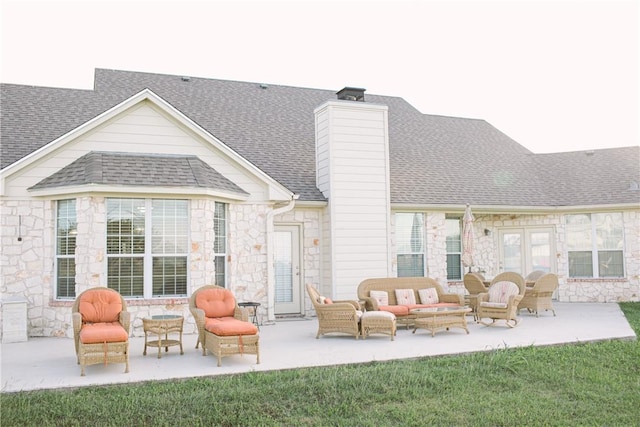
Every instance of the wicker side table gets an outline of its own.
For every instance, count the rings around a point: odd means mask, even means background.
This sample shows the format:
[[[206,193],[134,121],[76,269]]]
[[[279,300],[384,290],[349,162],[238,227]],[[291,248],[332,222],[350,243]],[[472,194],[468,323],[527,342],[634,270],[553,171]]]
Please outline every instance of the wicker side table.
[[[168,347],[175,346],[180,346],[180,355],[183,355],[182,337],[184,317],[180,315],[158,315],[143,319],[143,327],[145,335],[145,345],[143,355],[147,355],[147,347],[158,347],[158,358],[161,358],[161,349],[163,346],[168,353]],[[169,339],[169,333],[175,333],[179,334],[179,339]],[[148,334],[153,334],[157,335],[157,340],[148,341]]]

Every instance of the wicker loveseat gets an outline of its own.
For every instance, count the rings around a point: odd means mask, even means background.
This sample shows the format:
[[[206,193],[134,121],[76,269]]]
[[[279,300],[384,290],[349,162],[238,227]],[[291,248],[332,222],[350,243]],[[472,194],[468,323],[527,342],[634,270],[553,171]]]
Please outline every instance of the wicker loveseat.
[[[372,278],[362,281],[358,286],[357,294],[359,299],[364,302],[367,311],[383,310],[395,314],[398,323],[408,325],[413,323],[415,316],[409,313],[411,309],[444,306],[464,306],[464,295],[452,293],[445,293],[439,282],[427,277],[401,277],[399,278]],[[387,304],[384,304],[384,293],[386,293]],[[402,297],[403,301],[398,301],[398,296]]]

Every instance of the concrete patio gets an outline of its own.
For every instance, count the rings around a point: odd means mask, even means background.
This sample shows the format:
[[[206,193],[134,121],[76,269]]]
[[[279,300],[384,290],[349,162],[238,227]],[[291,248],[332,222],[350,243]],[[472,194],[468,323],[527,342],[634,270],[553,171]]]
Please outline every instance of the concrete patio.
[[[257,365],[255,355],[236,355],[223,358],[222,367],[216,367],[217,358],[209,354],[204,358],[200,349],[195,349],[196,335],[183,336],[184,355],[180,355],[178,347],[172,347],[158,359],[157,349],[152,348],[143,356],[144,338],[136,337],[130,339],[130,373],[124,374],[124,364],[95,365],[89,366],[85,377],[80,377],[80,367],[76,363],[73,339],[66,338],[30,338],[27,342],[2,344],[1,365],[1,391],[6,392],[138,382],[142,381],[211,376],[306,367],[360,363],[465,353],[534,345],[538,346],[618,339],[637,339],[617,303],[555,303],[557,318],[549,312],[542,312],[538,318],[522,310],[521,323],[514,329],[508,328],[501,322],[491,327],[476,324],[468,317],[470,335],[459,328],[437,333],[433,338],[426,330],[418,330],[415,335],[403,328],[399,329],[394,342],[384,335],[375,335],[364,340],[337,334],[315,338],[318,321],[314,318],[279,320],[274,324],[261,326],[260,350],[261,363]]]

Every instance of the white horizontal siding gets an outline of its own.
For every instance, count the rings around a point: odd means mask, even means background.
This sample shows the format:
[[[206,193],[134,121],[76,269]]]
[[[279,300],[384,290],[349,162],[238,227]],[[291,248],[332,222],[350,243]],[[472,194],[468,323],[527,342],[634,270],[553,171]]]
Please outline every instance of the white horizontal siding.
[[[195,155],[246,191],[251,194],[250,201],[264,200],[268,198],[268,187],[253,175],[247,172],[244,168],[207,142],[198,138],[181,125],[147,103],[144,103],[116,117],[93,131],[70,142],[40,161],[21,170],[19,174],[8,178],[6,184],[7,195],[14,197],[29,197],[27,189],[91,151],[118,152],[140,154],[148,154]]]
[[[331,164],[330,160],[331,150],[330,143],[329,114],[327,109],[316,112],[315,123],[316,121],[316,182],[319,190],[328,198],[330,194],[330,178]]]
[[[318,177],[329,181],[323,181],[321,190],[329,198],[328,215],[330,219],[331,241],[331,262],[333,295],[338,298],[355,298],[358,283],[366,277],[386,277],[389,273],[389,230],[390,216],[388,166],[387,108],[379,105],[355,102],[329,102],[317,110],[316,124],[329,125],[329,133],[323,128],[317,130],[316,135],[323,135],[317,142],[318,146],[317,153],[328,154],[328,158],[318,158]]]

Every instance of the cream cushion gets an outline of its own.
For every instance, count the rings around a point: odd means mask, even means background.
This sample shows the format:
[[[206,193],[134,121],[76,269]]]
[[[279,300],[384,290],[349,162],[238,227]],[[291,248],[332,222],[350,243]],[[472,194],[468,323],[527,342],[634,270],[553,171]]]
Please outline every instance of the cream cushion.
[[[514,296],[519,294],[519,288],[515,283],[506,281],[500,281],[490,286],[488,291],[489,297],[489,301],[481,302],[481,306],[497,308],[506,308],[510,298],[513,294]]]
[[[418,292],[420,298],[421,304],[429,305],[430,304],[435,304],[439,303],[439,299],[437,291],[435,288],[429,288],[425,289],[419,289]]]
[[[369,311],[364,313],[363,312],[362,318],[386,318],[390,320],[395,320],[396,316],[392,313],[384,311]]]
[[[375,299],[377,302],[378,306],[387,306],[389,305],[388,300],[388,293],[385,291],[376,291],[372,290],[371,292],[370,290],[370,297]]]
[[[413,289],[396,289],[395,292],[397,303],[399,305],[416,305],[415,295]]]

